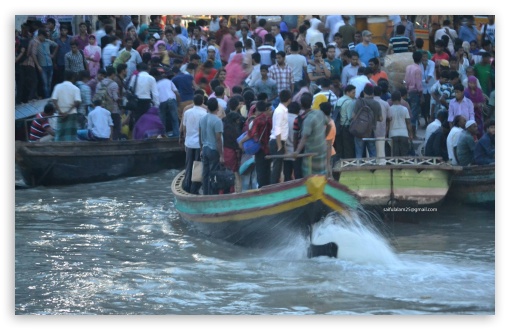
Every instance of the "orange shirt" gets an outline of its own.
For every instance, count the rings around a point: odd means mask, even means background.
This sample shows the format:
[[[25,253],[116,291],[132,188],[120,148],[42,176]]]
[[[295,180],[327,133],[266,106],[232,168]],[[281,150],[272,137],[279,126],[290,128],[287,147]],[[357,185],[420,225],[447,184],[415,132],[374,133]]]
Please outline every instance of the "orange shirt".
[[[371,79],[376,83],[378,83],[378,81],[380,78],[384,78],[388,80],[389,80],[388,77],[387,73],[381,70],[381,71],[375,74],[373,74]]]
[[[331,147],[331,156],[335,155],[336,153],[334,146],[333,146],[335,141],[336,131],[336,127],[334,122],[331,118],[330,120],[330,124],[331,128],[328,135],[326,137],[326,141],[331,141],[332,146]]]

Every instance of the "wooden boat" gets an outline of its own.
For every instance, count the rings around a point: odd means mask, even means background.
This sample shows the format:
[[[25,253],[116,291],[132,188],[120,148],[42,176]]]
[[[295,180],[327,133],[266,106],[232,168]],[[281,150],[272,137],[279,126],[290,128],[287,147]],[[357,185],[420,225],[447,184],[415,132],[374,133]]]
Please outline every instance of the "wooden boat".
[[[297,235],[305,235],[310,234],[311,226],[330,212],[336,211],[342,214],[347,214],[356,208],[359,204],[352,192],[342,185],[332,179],[328,179],[323,175],[314,175],[304,178],[267,186],[261,188],[235,194],[213,195],[195,195],[185,192],[182,186],[184,180],[185,170],[174,178],[171,188],[175,199],[175,207],[183,220],[200,232],[208,237],[225,240],[233,244],[250,247],[257,247],[261,248],[286,244]]]
[[[490,165],[470,166],[463,167],[462,171],[456,172],[452,179],[452,184],[447,197],[469,204],[478,204],[490,206],[494,206],[495,200],[495,164]]]
[[[337,162],[333,168],[334,176],[338,178],[338,181],[356,193],[362,205],[375,206],[427,206],[440,204],[448,193],[452,175],[455,171],[459,171],[461,167],[453,166],[442,161],[440,157],[418,157],[394,157],[378,158],[344,159]],[[386,165],[377,165],[382,159]]]
[[[32,143],[19,141],[15,141],[15,160],[25,183],[30,186],[45,185],[63,185],[96,182],[112,180],[120,177],[144,175],[165,169],[182,168],[185,162],[185,154],[184,147],[179,144],[176,138],[163,138],[159,139],[114,141],[95,141],[55,142]]]

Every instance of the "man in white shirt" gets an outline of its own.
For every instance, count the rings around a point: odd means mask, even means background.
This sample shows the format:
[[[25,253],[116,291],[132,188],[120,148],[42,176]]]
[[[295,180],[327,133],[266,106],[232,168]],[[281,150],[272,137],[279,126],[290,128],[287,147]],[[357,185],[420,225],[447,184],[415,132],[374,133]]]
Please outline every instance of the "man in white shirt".
[[[133,112],[135,123],[151,106],[158,107],[160,103],[159,98],[159,93],[156,82],[155,78],[148,73],[148,64],[141,62],[143,63],[138,64],[137,68],[139,72],[137,75],[133,75],[130,80],[129,84],[129,88],[134,90],[135,95],[138,97],[138,106]],[[136,88],[134,87],[136,82]]]
[[[245,81],[250,88],[253,88],[257,82],[261,79],[260,66],[261,68],[260,60],[261,58],[260,53],[256,52],[258,53],[254,53],[250,56],[252,57],[253,69],[249,76],[247,77]]]
[[[458,38],[457,32],[451,27],[450,26],[450,20],[447,19],[443,21],[443,27],[435,32],[434,41],[441,40],[442,35],[446,35],[450,38],[449,39],[447,47],[449,51],[453,54],[454,52],[454,45],[453,41]]]
[[[194,106],[183,113],[182,128],[182,135],[184,138],[184,144],[186,148],[186,159],[185,163],[186,169],[186,173],[183,185],[184,190],[193,194],[198,194],[201,184],[200,182],[191,182],[193,162],[201,160],[200,154],[199,131],[199,125],[200,119],[204,117],[207,113],[207,110],[202,106],[204,98],[201,94],[195,95],[193,100]]]
[[[436,115],[436,119],[429,124],[426,128],[425,135],[424,145],[426,145],[428,140],[432,134],[433,133],[440,127],[441,127],[443,120],[444,122],[447,118],[448,112],[444,110],[439,110]]]
[[[97,141],[106,140],[110,140],[112,135],[113,129],[113,122],[110,111],[106,109],[101,106],[102,102],[99,98],[93,102],[95,107],[88,115],[88,140]]]
[[[71,71],[64,71],[64,82],[57,84],[54,88],[51,98],[55,107],[55,114],[62,116],[57,118],[57,130],[55,136],[55,141],[75,141],[78,122],[78,114],[77,110],[82,100],[80,89],[74,85],[75,77],[75,73]]]
[[[369,84],[376,85],[371,82],[370,77],[372,76],[373,72],[372,68],[366,67],[359,67],[358,70],[358,75],[355,77],[351,78],[348,84],[354,85],[356,88],[356,93],[354,97],[359,98],[361,93],[366,85],[367,84]]]
[[[101,58],[103,62],[103,67],[105,68],[110,65],[112,65],[114,61],[118,55],[118,51],[119,49],[116,44],[116,42],[118,38],[115,36],[110,36],[109,39],[109,43],[103,48],[102,52],[102,56]]]
[[[287,108],[291,101],[291,91],[284,89],[279,94],[280,103],[274,111],[272,119],[272,126],[269,143],[270,155],[282,155],[286,153],[285,145],[289,133],[288,124],[288,108]],[[280,182],[281,172],[282,172],[283,160],[282,158],[277,158],[272,160],[271,180],[270,183],[273,184]]]
[[[164,76],[155,68],[151,69],[151,74],[154,75],[157,81],[157,86],[160,100],[159,111],[159,115],[163,124],[165,127],[165,131],[168,137],[179,137],[179,123],[177,109],[180,99],[180,95],[177,88],[173,82]]]
[[[464,130],[466,123],[466,118],[461,115],[456,115],[453,121],[453,125],[447,138],[447,143],[448,157],[452,165],[458,165],[454,152],[454,149],[457,145],[458,140],[460,133]]]
[[[126,76],[129,80],[133,73],[136,69],[137,64],[142,63],[142,59],[139,53],[139,52],[132,48],[134,40],[129,37],[125,39],[125,48],[119,51],[119,55],[120,54],[125,51],[127,51],[132,55],[126,63],[127,67],[127,74]]]
[[[229,64],[233,58],[236,54],[245,54],[245,52],[243,49],[243,43],[240,41],[236,41],[234,45],[235,51],[231,53],[230,53],[228,61]]]
[[[328,15],[326,18],[326,22],[324,27],[326,31],[328,34],[328,44],[334,41],[334,37],[335,33],[337,33],[339,28],[343,25],[345,24],[343,19],[341,15]]]

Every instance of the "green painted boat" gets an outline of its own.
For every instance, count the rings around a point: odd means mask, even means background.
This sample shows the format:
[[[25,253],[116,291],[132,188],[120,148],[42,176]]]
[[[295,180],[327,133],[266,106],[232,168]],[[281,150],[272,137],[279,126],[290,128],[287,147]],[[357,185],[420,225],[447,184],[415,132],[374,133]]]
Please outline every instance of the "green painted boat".
[[[470,166],[463,167],[461,171],[457,172],[452,179],[452,184],[447,197],[468,204],[477,204],[481,205],[494,206],[495,200],[495,164],[490,165]]]
[[[384,206],[388,205],[411,206],[423,206],[438,205],[443,201],[449,190],[452,176],[455,171],[459,171],[461,167],[453,166],[443,162],[440,157],[384,157],[385,165],[378,165],[381,159],[379,158],[343,159],[336,163],[333,170],[339,182],[355,192],[363,205],[370,206]]]
[[[347,215],[358,208],[359,202],[353,193],[344,186],[332,179],[328,179],[323,175],[314,175],[301,179],[265,186],[261,188],[234,194],[212,195],[196,195],[188,193],[182,188],[185,172],[184,170],[174,178],[171,188],[175,201],[175,208],[185,222],[207,237],[224,240],[237,245],[262,248],[287,244],[298,235],[309,235],[312,225],[320,220],[329,213],[334,211]]]

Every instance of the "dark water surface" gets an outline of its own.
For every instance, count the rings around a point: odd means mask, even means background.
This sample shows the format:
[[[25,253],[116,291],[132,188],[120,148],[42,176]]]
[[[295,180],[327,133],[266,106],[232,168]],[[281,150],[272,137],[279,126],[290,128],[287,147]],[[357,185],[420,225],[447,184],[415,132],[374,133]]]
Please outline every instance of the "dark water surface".
[[[15,191],[15,314],[82,315],[158,315],[162,314],[181,315],[287,315],[460,314],[494,315],[495,308],[495,211],[446,203],[435,212],[411,213],[408,221],[383,221],[360,215],[358,219],[346,221],[330,215],[316,231],[318,238],[336,240],[340,249],[339,258],[306,258],[306,238],[297,236],[293,245],[273,250],[249,250],[198,236],[183,224],[174,208],[169,184],[178,171],[171,170],[144,177],[128,178],[109,182],[61,187],[40,187]]]

